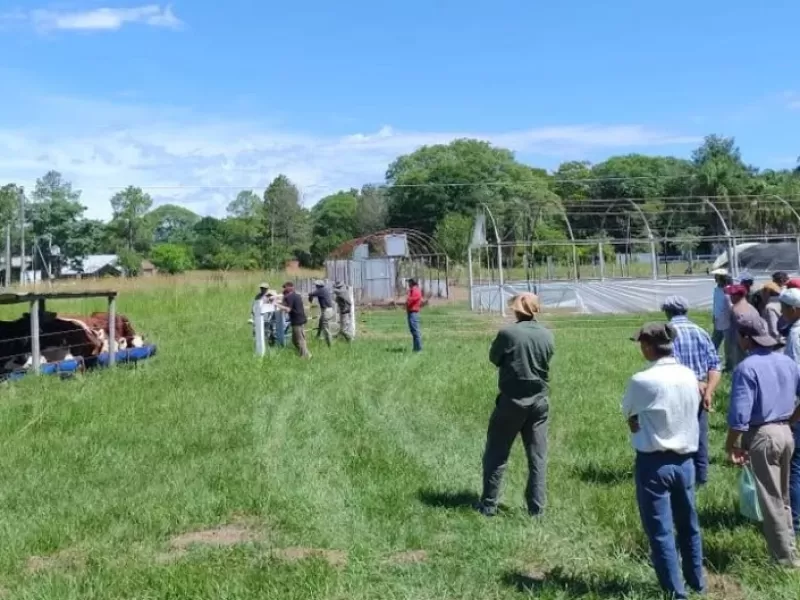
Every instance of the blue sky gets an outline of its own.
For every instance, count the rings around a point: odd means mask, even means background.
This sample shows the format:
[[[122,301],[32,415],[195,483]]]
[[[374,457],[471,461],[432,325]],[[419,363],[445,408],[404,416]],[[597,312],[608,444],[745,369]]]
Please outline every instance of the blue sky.
[[[566,159],[600,160],[616,153],[639,152],[687,156],[707,132],[736,136],[746,160],[761,167],[788,168],[800,153],[800,77],[795,41],[800,2],[775,0],[753,8],[737,2],[674,0],[668,4],[629,0],[559,3],[460,0],[385,2],[368,1],[280,3],[255,0],[177,0],[168,5],[147,0],[47,2],[0,0],[0,180],[29,185],[49,168],[58,169],[81,189],[91,216],[108,217],[110,195],[128,184],[143,186],[158,202],[177,202],[204,214],[220,214],[237,189],[261,189],[281,171],[297,181],[308,204],[337,189],[380,181],[390,160],[423,144],[447,142],[456,137],[477,136],[515,150],[522,161],[552,169]]]

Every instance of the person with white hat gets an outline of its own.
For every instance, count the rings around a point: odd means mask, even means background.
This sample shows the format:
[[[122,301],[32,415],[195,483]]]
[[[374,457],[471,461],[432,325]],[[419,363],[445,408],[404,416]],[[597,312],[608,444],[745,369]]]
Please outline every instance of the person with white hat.
[[[712,270],[710,274],[714,276],[716,285],[713,295],[713,328],[712,339],[715,349],[719,353],[724,343],[724,349],[726,370],[730,370],[731,365],[730,358],[731,353],[729,349],[729,338],[727,334],[731,324],[731,305],[729,297],[725,293],[723,289],[732,281],[726,268]]]

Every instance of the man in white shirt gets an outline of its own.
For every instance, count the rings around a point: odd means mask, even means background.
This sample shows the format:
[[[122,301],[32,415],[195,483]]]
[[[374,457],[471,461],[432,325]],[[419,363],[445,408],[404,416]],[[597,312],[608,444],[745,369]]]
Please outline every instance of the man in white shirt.
[[[786,345],[783,353],[800,365],[800,289],[786,287],[778,297],[781,308],[781,315],[788,328],[786,335]],[[790,471],[790,496],[794,531],[796,536],[800,534],[800,424],[794,423],[792,427],[795,444],[795,450],[793,454]]]
[[[650,363],[649,367],[633,376],[628,385],[622,403],[622,410],[630,428],[632,445],[636,451],[635,478],[638,504],[643,527],[649,539],[653,566],[662,589],[674,598],[683,599],[688,598],[684,582],[694,591],[702,593],[705,588],[703,570],[702,543],[695,503],[695,469],[693,459],[698,449],[699,429],[697,413],[701,400],[696,377],[692,370],[679,364],[673,355],[673,342],[678,335],[673,325],[667,323],[646,324],[631,340],[639,342],[642,354]],[[673,528],[677,535],[683,574],[682,578]]]

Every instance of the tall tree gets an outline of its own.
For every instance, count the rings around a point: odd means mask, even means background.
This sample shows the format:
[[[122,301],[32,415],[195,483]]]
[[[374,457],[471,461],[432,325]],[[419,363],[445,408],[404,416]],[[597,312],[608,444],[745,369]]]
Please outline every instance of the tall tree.
[[[129,185],[125,190],[117,193],[111,198],[112,214],[111,228],[117,232],[120,240],[128,251],[145,251],[149,249],[152,238],[145,216],[152,206],[153,202],[151,197],[140,188]]]
[[[297,187],[284,175],[279,175],[270,184],[264,192],[264,229],[267,246],[267,264],[273,268],[278,267],[287,259],[293,256],[297,257],[309,248],[309,213],[302,205],[300,193]]]
[[[71,183],[63,179],[62,175],[56,171],[50,171],[37,181],[31,199],[26,208],[26,218],[30,224],[32,238],[29,242],[39,244],[40,255],[48,265],[52,264],[57,273],[61,264],[69,264],[74,268],[80,269],[87,251],[93,247],[93,240],[86,235],[92,233],[81,221],[86,208],[80,202],[81,192],[73,189]],[[55,248],[59,249],[58,259],[55,255]]]
[[[193,240],[192,228],[202,218],[192,211],[184,207],[171,204],[165,204],[159,206],[148,213],[146,217],[148,229],[152,230],[154,244],[165,243],[190,244]]]
[[[387,223],[388,211],[388,196],[386,186],[364,185],[357,196],[356,217],[356,235],[362,236],[377,232],[385,228]]]
[[[358,202],[358,190],[351,190],[347,192],[342,191],[321,199],[311,210],[313,241],[311,247],[312,262],[316,265],[320,265],[331,251],[343,243],[357,236],[358,226],[357,212]]]
[[[258,218],[262,216],[264,204],[257,194],[250,190],[239,192],[236,198],[227,205],[226,210],[227,214],[231,217],[238,218]]]

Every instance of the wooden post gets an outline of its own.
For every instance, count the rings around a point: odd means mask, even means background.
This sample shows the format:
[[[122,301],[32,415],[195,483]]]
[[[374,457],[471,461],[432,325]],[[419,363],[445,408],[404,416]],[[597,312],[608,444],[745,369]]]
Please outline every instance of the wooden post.
[[[35,299],[30,302],[30,328],[31,344],[32,366],[34,374],[38,375],[40,372],[40,365],[41,353],[40,349],[39,314],[39,299]]]
[[[115,296],[108,296],[108,308],[109,328],[108,332],[109,336],[109,366],[114,366],[116,363],[116,353],[117,349],[115,325],[116,313],[116,300]]]

